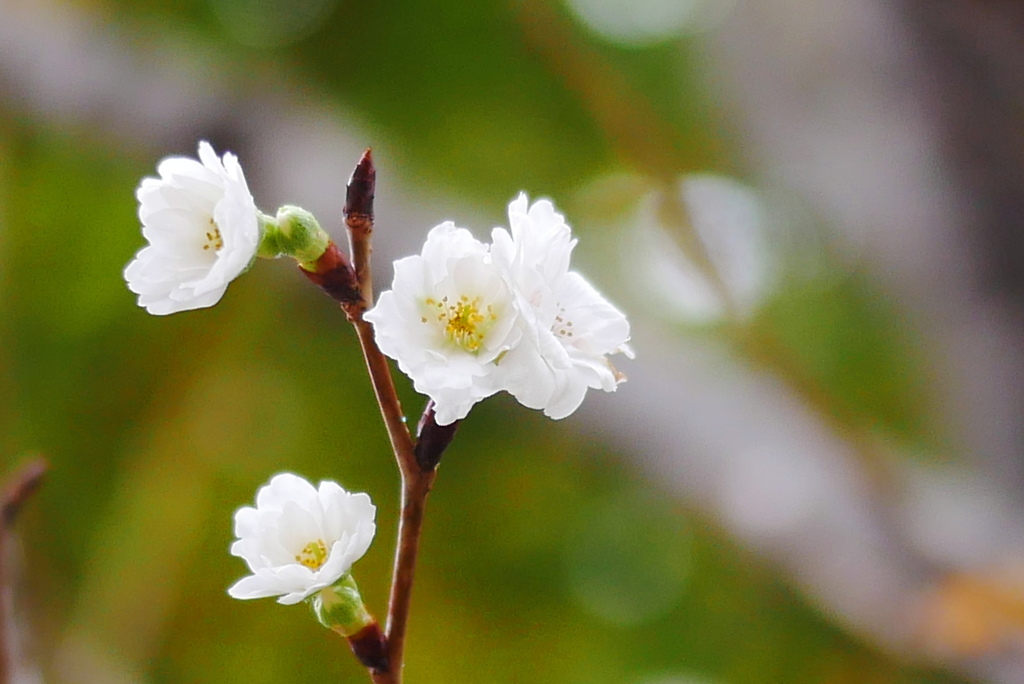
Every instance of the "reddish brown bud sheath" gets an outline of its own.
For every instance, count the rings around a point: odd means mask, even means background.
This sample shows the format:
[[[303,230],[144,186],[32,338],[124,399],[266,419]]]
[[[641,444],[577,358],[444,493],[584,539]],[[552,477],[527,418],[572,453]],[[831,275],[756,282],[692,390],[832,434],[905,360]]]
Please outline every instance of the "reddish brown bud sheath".
[[[352,636],[346,637],[353,653],[360,662],[369,669],[378,672],[385,672],[388,668],[387,648],[384,636],[378,623],[375,621]]]
[[[457,420],[446,426],[439,425],[436,421],[433,401],[431,400],[427,405],[418,425],[416,442],[414,452],[417,463],[424,472],[433,471],[439,463],[444,452],[454,438],[457,429],[461,421]]]
[[[300,271],[332,298],[343,304],[360,301],[361,297],[355,274],[346,257],[332,241],[322,256],[315,262],[300,267]]]
[[[373,164],[371,151],[368,147],[361,157],[354,170],[348,182],[344,210],[345,217],[356,216],[364,217],[372,222],[374,210],[373,206],[375,190],[375,169]]]

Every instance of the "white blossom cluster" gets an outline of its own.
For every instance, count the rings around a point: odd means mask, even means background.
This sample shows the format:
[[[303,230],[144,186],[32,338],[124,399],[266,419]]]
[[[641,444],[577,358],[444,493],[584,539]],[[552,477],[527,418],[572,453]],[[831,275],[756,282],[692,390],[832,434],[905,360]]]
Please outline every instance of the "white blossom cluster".
[[[600,295],[580,274],[570,270],[570,255],[576,243],[565,220],[546,199],[531,204],[523,193],[508,206],[510,229],[494,228],[490,245],[475,239],[468,231],[448,222],[431,229],[421,254],[395,261],[392,289],[381,295],[375,308],[364,316],[374,324],[377,344],[413,380],[416,390],[434,400],[436,421],[443,426],[465,417],[476,402],[504,390],[528,407],[543,410],[549,417],[560,419],[577,410],[589,388],[613,391],[624,378],[612,365],[607,356],[622,352],[631,358],[629,325],[624,315]]]
[[[421,254],[395,261],[393,286],[364,317],[373,324],[378,345],[413,381],[417,390],[434,400],[435,421],[445,426],[465,417],[476,402],[504,390],[525,405],[558,420],[578,409],[589,387],[612,392],[624,378],[608,360],[613,353],[631,354],[627,319],[569,265],[575,241],[565,220],[546,199],[531,204],[523,193],[509,205],[509,229],[495,228],[487,245],[449,221],[430,230]],[[210,145],[201,141],[197,159],[170,156],[158,165],[159,178],[144,178],[136,193],[143,234],[147,242],[123,272],[129,288],[149,314],[162,315],[211,306],[219,301],[230,282],[248,269],[257,256],[288,254],[304,262],[324,252],[328,239],[312,218],[285,206],[274,220],[258,212],[237,159],[229,152],[219,158]],[[371,618],[363,607],[350,574],[351,566],[365,554],[375,534],[375,508],[366,494],[351,494],[328,480],[316,487],[296,475],[283,472],[258,491],[255,507],[240,507],[235,516],[235,540],[230,553],[245,560],[251,573],[230,587],[229,595],[241,599],[277,596],[280,603],[291,604],[307,599],[335,608],[318,612],[334,628],[359,629]],[[300,230],[283,230],[281,217],[297,219]]]

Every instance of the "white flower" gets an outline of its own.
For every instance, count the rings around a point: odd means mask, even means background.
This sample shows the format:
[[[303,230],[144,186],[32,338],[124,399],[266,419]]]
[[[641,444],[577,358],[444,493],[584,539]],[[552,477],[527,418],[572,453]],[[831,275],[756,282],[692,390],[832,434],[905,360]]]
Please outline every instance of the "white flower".
[[[527,407],[542,409],[549,417],[564,418],[579,407],[589,387],[612,391],[625,379],[610,363],[608,355],[621,352],[633,356],[627,344],[630,334],[627,319],[578,274],[568,269],[575,244],[570,228],[547,200],[530,205],[524,193],[509,205],[510,231],[494,228],[490,248],[449,222],[432,229],[421,255],[396,261],[393,289],[382,294],[376,307],[365,316],[373,323],[378,345],[414,382],[416,390],[433,398],[437,423],[444,426],[464,417],[477,401],[505,389]]]
[[[522,316],[529,321],[522,343],[502,359],[503,387],[527,407],[542,409],[550,417],[558,419],[568,416],[579,407],[589,387],[613,392],[624,378],[609,361],[608,355],[621,352],[632,358],[632,350],[627,346],[631,331],[624,315],[608,302],[579,274],[568,269],[574,243],[569,226],[549,201],[541,200],[530,206],[524,193],[508,205],[511,233],[497,228],[492,232],[494,260],[506,268],[518,297]]]
[[[205,140],[198,145],[199,160],[171,156],[158,165],[159,178],[144,178],[136,193],[143,235],[150,244],[140,250],[123,272],[130,290],[139,295],[138,304],[152,314],[159,315],[212,306],[222,297],[229,283],[247,269],[256,255],[259,239],[257,210],[236,157],[228,152],[220,159]]]
[[[235,535],[239,538],[231,545],[231,554],[243,558],[253,574],[238,581],[227,591],[233,598],[246,599],[279,596],[278,603],[295,604],[321,589],[331,586],[346,574],[354,563],[365,554],[375,534],[375,508],[366,494],[347,492],[334,482],[322,481],[317,490],[303,478],[287,473],[275,475],[257,494],[256,507],[242,507],[235,513]]]
[[[401,370],[413,380],[416,390],[434,400],[436,421],[443,426],[465,417],[475,403],[501,389],[497,378],[500,357],[517,344],[522,333],[515,297],[503,272],[493,263],[487,246],[472,237],[469,232],[447,222],[431,229],[421,254],[395,261],[392,289],[381,295],[375,308],[364,316],[374,325],[376,340],[382,352],[396,360]]]

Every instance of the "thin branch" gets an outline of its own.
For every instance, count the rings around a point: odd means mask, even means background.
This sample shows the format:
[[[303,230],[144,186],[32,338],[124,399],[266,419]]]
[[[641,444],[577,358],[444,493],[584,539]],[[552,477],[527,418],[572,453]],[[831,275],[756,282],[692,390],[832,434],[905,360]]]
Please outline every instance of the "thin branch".
[[[9,548],[12,535],[12,528],[18,513],[26,501],[39,486],[49,466],[46,460],[40,457],[31,460],[22,465],[12,476],[0,496],[0,684],[11,684],[13,680],[13,662],[15,651],[15,640],[13,631],[9,633],[8,628],[13,629],[13,576],[6,564],[10,554]]]
[[[369,670],[375,684],[401,684],[405,638],[411,602],[411,594],[427,496],[435,477],[434,469],[422,470],[417,462],[414,442],[409,432],[391,375],[388,361],[376,344],[373,327],[363,319],[363,314],[373,303],[372,278],[370,265],[375,175],[371,152],[367,150],[357,164],[347,187],[345,218],[349,233],[353,267],[361,296],[358,300],[341,304],[356,330],[381,412],[401,475],[402,487],[401,511],[385,633],[388,667],[386,672]]]
[[[372,326],[362,318],[361,312],[352,322],[356,330],[375,393],[396,460],[404,478],[412,470],[417,470],[414,452],[414,443],[407,427],[399,399],[393,383],[388,361],[376,345]]]
[[[373,228],[373,204],[375,189],[375,170],[370,149],[367,149],[358,162],[348,183],[344,213],[350,241],[352,264],[361,297],[350,302],[342,302],[342,306],[356,330],[378,402],[398,465],[404,477],[416,470],[414,447],[394,385],[387,360],[376,344],[373,327],[361,317],[373,302],[372,277],[370,258],[372,252],[371,239]]]
[[[389,661],[397,682],[401,683],[405,639],[411,603],[411,594],[424,518],[426,499],[435,478],[435,471],[403,476],[402,506],[390,597],[386,630]]]

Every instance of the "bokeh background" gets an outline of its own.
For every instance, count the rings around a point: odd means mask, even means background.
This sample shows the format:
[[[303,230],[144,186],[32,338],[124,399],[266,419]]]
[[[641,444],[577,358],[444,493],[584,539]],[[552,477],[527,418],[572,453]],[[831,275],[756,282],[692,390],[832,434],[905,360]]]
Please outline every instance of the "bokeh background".
[[[155,319],[136,307],[120,273],[141,243],[133,191],[164,155],[193,153],[200,138],[238,154],[261,209],[292,202],[312,210],[341,241],[343,186],[362,149],[372,146],[378,167],[377,289],[390,282],[390,260],[418,250],[429,227],[449,218],[485,237],[518,191],[553,198],[580,238],[574,264],[632,319],[637,360],[618,364],[630,379],[615,395],[591,395],[577,415],[556,423],[498,396],[476,407],[446,456],[429,507],[408,646],[407,681],[602,684],[1024,682],[1023,303],[1024,289],[1024,10],[1013,0],[569,0],[356,2],[352,0],[0,0],[0,477],[40,453],[53,468],[16,523],[18,544],[7,548],[17,684],[365,682],[343,643],[314,622],[304,607],[229,600],[225,591],[245,570],[228,552],[232,513],[278,470],[369,492],[378,506],[379,537],[355,573],[373,612],[384,614],[397,507],[397,478],[353,334],[336,307],[284,262],[260,262],[212,309]],[[411,421],[424,403],[403,380],[400,390]]]

